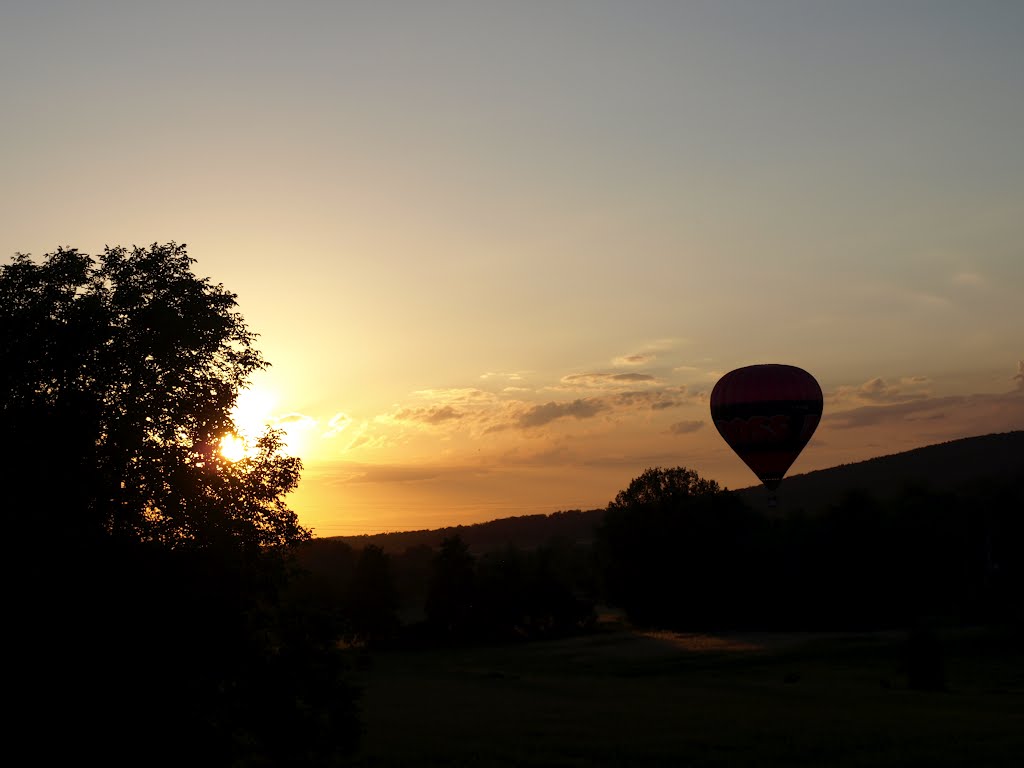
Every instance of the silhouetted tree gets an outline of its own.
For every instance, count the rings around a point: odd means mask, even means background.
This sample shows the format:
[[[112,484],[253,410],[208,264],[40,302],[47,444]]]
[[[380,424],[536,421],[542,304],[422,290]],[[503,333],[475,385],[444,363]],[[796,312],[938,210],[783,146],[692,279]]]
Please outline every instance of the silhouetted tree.
[[[525,631],[528,637],[555,636],[569,634],[590,628],[597,622],[592,600],[582,597],[579,593],[574,578],[573,549],[562,541],[554,539],[532,552],[528,562],[525,602]]]
[[[846,491],[816,518],[814,535],[807,550],[799,555],[803,563],[802,584],[795,584],[793,594],[806,593],[809,599],[806,611],[812,611],[817,628],[871,628],[884,622],[891,610],[888,594],[895,590],[890,565],[900,545],[892,539],[890,521],[883,506],[870,494],[862,489],[854,488]]]
[[[610,503],[598,531],[597,546],[603,570],[606,599],[624,608],[631,619],[641,624],[692,625],[722,622],[726,610],[738,615],[740,604],[750,602],[750,592],[757,585],[740,580],[747,553],[756,537],[752,531],[757,519],[737,497],[685,467],[669,469],[655,468],[646,470]]]
[[[482,637],[494,640],[535,639],[573,633],[589,628],[596,621],[592,601],[583,598],[576,591],[573,556],[575,552],[566,543],[553,540],[547,544],[527,552],[511,546],[482,555],[477,564],[477,609],[474,613],[475,628]]]
[[[22,254],[0,268],[0,482],[9,555],[1,566],[7,591],[9,662],[29,671],[23,686],[8,692],[25,721],[13,729],[28,738],[46,733],[41,743],[51,750],[66,744],[76,758],[151,764],[194,762],[223,765],[330,764],[352,747],[355,721],[353,690],[341,681],[343,663],[323,625],[305,621],[280,601],[290,570],[288,549],[311,536],[283,500],[299,481],[300,461],[282,454],[279,434],[268,430],[249,457],[232,463],[219,452],[220,440],[235,429],[230,410],[253,373],[266,366],[230,292],[194,275],[184,246],[172,243],[141,248],[108,248],[98,258],[63,247],[37,262]],[[53,723],[61,722],[61,739],[52,738]],[[49,753],[37,757],[42,762],[60,761]]]
[[[173,546],[207,546],[226,540],[257,546],[293,543],[309,537],[282,499],[299,482],[300,460],[281,455],[279,435],[270,431],[259,441],[255,455],[233,463],[218,451],[220,441],[235,430],[230,414],[238,393],[266,363],[253,345],[254,336],[236,309],[236,295],[193,274],[185,246],[171,243],[143,248],[109,248],[97,259],[73,249],[60,249],[37,263],[21,253],[0,271],[0,473],[20,520],[24,520],[33,534],[80,536],[101,533]]]
[[[642,474],[631,481],[625,490],[619,492],[609,506],[609,510],[635,509],[643,507],[673,508],[693,498],[719,493],[722,489],[716,481],[702,478],[693,470],[684,467],[666,468],[656,467],[645,470]]]
[[[507,546],[496,551],[487,553],[481,557],[477,565],[477,587],[479,599],[479,607],[475,617],[482,634],[493,639],[509,639],[525,633],[524,623],[527,612],[527,555],[517,547]]]
[[[379,547],[370,544],[360,552],[347,593],[347,614],[353,635],[373,645],[384,640],[398,628],[397,609],[398,599],[391,568],[390,557]]]
[[[459,535],[456,534],[443,540],[433,560],[425,609],[428,623],[441,635],[452,638],[464,638],[471,632],[474,626],[477,593],[476,584],[475,559]]]

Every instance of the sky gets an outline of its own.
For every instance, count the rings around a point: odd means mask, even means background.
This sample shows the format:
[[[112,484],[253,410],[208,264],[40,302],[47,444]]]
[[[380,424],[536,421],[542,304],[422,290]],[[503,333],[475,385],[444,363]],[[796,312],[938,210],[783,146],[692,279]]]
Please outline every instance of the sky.
[[[290,504],[318,537],[429,528],[517,515],[602,507],[648,466],[686,466],[733,489],[758,482],[709,422],[708,394],[723,372],[758,362],[788,363],[813,373],[826,395],[823,421],[790,475],[958,438],[1024,427],[1024,3],[919,1],[517,2],[191,2],[11,0],[0,7],[0,260],[72,246],[93,254],[110,245],[186,242],[197,273],[232,290],[271,367],[240,398],[240,427],[280,426],[306,469]]]

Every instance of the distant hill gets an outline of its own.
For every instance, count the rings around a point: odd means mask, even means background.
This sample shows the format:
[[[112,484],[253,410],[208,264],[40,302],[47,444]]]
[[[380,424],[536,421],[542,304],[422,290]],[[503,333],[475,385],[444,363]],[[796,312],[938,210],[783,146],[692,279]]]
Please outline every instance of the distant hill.
[[[779,488],[777,514],[783,514],[799,510],[810,512],[821,510],[838,501],[847,490],[860,489],[880,500],[891,498],[908,488],[925,487],[942,492],[959,491],[993,478],[1014,479],[1024,483],[1024,430],[962,439],[785,478]],[[736,492],[755,508],[768,509],[768,491],[761,485],[742,489]]]
[[[778,491],[778,507],[768,508],[768,493],[761,485],[735,491],[755,508],[782,515],[801,510],[811,513],[826,509],[841,498],[847,490],[860,489],[881,500],[894,497],[904,489],[918,486],[944,492],[958,491],[992,479],[1024,482],[1024,430],[962,439],[785,478]],[[577,510],[507,518],[472,525],[358,536],[331,537],[331,541],[342,541],[357,549],[370,545],[379,546],[387,552],[399,553],[416,546],[436,547],[445,538],[458,533],[474,552],[490,551],[510,544],[525,549],[537,547],[556,537],[574,543],[589,543],[604,513],[603,508],[585,511]]]
[[[593,538],[594,527],[604,514],[603,508],[585,511],[577,510],[555,512],[548,515],[541,514],[504,518],[478,524],[454,526],[431,530],[422,530],[354,536],[329,537],[334,541],[342,541],[357,549],[370,545],[381,547],[385,552],[400,553],[411,547],[423,546],[436,547],[446,538],[458,534],[471,550],[478,553],[494,550],[511,544],[522,549],[533,549],[557,537],[572,543],[589,543]]]

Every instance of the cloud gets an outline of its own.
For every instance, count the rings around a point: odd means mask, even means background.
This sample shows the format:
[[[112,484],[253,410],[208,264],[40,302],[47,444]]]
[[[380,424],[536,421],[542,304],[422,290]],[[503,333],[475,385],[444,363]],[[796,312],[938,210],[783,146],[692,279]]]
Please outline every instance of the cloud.
[[[420,390],[412,393],[412,397],[419,402],[414,404],[396,405],[397,410],[376,417],[376,421],[383,423],[403,423],[421,426],[436,427],[452,423],[478,420],[491,410],[501,401],[497,394],[474,388],[444,388]]]
[[[499,378],[511,381],[519,381],[523,380],[525,372],[486,372],[480,375],[480,378],[486,380],[494,378]]]
[[[299,413],[292,412],[274,419],[275,426],[288,426],[311,427],[317,423],[315,418]]]
[[[560,418],[572,417],[578,419],[590,418],[607,409],[607,404],[595,399],[577,399],[570,402],[551,402],[529,408],[518,417],[518,425],[523,428],[532,428],[542,426]]]
[[[596,372],[594,373],[571,374],[563,377],[560,382],[565,388],[606,388],[631,385],[641,383],[655,382],[656,378],[652,375],[639,373],[610,373]]]
[[[847,385],[841,386],[827,396],[831,404],[853,403],[872,404],[896,403],[926,399],[930,394],[924,386],[930,382],[928,378],[920,376],[902,378],[895,383],[891,383],[880,377],[874,377],[859,385]]]
[[[647,374],[633,373],[624,373],[611,376],[611,379],[618,382],[630,382],[632,383],[654,381],[655,377]]]
[[[369,435],[362,433],[354,439],[348,447],[348,450],[352,450],[366,445],[371,443],[372,439]]]
[[[949,396],[938,398],[932,398],[882,405],[868,405],[828,415],[828,422],[831,427],[852,428],[871,426],[905,420],[914,416],[918,418],[940,418],[934,414],[928,415],[929,410],[933,412],[941,408],[952,408],[961,407],[967,400],[966,396]]]
[[[650,405],[650,409],[657,411],[681,406],[685,404],[685,400],[679,399],[663,399],[654,401]]]
[[[531,428],[544,425],[557,419],[570,416],[579,419],[589,418],[601,413],[621,412],[638,408],[659,411],[688,404],[685,386],[678,386],[647,390],[617,392],[568,402],[551,402],[541,405],[532,405],[519,412],[515,424],[522,428]]]
[[[693,420],[689,421],[682,421],[676,422],[670,425],[666,431],[670,434],[676,434],[676,435],[692,433],[702,428],[705,423],[701,420]]]
[[[431,425],[437,425],[446,422],[463,418],[464,414],[456,410],[449,405],[420,408],[407,408],[394,413],[393,418],[398,421],[415,422]]]
[[[430,401],[434,403],[463,404],[476,403],[495,400],[495,394],[473,387],[463,388],[444,388],[420,390],[412,393],[418,398]]]
[[[620,416],[639,411],[659,411],[691,404],[693,400],[683,385],[667,386],[654,376],[639,372],[593,372],[566,375],[553,389],[563,394],[547,402],[539,402],[530,395],[535,391],[512,387],[496,392],[487,392],[473,388],[424,390],[413,393],[416,402],[397,404],[391,412],[377,417],[377,423],[403,428],[427,427],[466,437],[480,437],[510,430],[534,430],[560,420],[588,420],[599,414]]]
[[[962,272],[953,276],[950,281],[957,285],[973,287],[981,287],[987,285],[987,280],[980,274],[972,272]]]
[[[612,364],[618,366],[637,366],[649,363],[656,359],[656,356],[652,354],[632,354],[613,358]]]
[[[322,437],[327,438],[333,438],[345,430],[353,421],[350,416],[342,412],[338,412],[328,420],[328,430],[323,433]]]
[[[624,407],[645,406],[655,410],[661,410],[686,404],[685,396],[687,387],[682,386],[637,391],[628,391],[605,396],[612,407]]]
[[[865,399],[875,401],[888,401],[894,399],[902,399],[899,388],[887,384],[883,378],[876,377],[860,385],[856,392],[859,396]]]
[[[364,466],[361,471],[346,481],[352,483],[398,483],[421,482],[437,479],[442,473],[437,467],[423,466],[402,466],[385,465],[381,466]]]
[[[968,426],[971,433],[1001,432],[1024,428],[1024,387],[1019,386],[1014,391],[998,394],[989,393],[936,397],[883,405],[870,405],[826,415],[828,426],[838,428],[852,428],[919,421],[936,421],[945,420]]]

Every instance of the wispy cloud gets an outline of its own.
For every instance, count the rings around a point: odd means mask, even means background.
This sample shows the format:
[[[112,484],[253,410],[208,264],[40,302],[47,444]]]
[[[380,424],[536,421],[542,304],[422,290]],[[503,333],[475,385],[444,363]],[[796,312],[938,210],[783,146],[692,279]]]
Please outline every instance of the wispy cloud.
[[[579,399],[569,402],[551,402],[531,407],[518,416],[518,425],[523,428],[533,428],[542,426],[558,419],[570,417],[577,419],[587,419],[595,416],[608,408],[607,404],[597,399]]]
[[[949,396],[938,398],[930,398],[880,405],[867,405],[828,415],[829,427],[853,428],[905,421],[912,417],[936,419],[945,418],[944,409],[962,407],[967,401],[967,396]]]
[[[895,382],[890,382],[880,377],[874,377],[858,385],[843,385],[827,395],[831,405],[855,404],[857,403],[870,404],[895,403],[925,399],[930,393],[927,387],[929,381],[926,377],[914,376],[902,378]]]
[[[914,421],[949,421],[956,431],[978,434],[1024,428],[1024,387],[1018,386],[1014,391],[998,394],[985,393],[934,397],[882,405],[868,405],[827,415],[827,422],[830,428],[855,428],[872,426],[901,425]]]
[[[593,372],[566,375],[556,385],[545,388],[549,392],[561,395],[539,402],[531,396],[537,391],[509,386],[496,393],[472,388],[456,388],[421,390],[413,393],[411,402],[397,404],[391,412],[377,417],[375,423],[381,427],[428,429],[449,433],[453,437],[478,437],[511,430],[536,430],[556,422],[586,421],[600,415],[618,418],[633,412],[656,412],[679,407],[696,402],[684,386],[667,386],[652,375],[640,372]]]
[[[877,377],[855,387],[840,387],[832,396],[823,421],[829,428],[898,427],[905,435],[909,422],[932,422],[946,425],[942,430],[952,436],[966,434],[979,434],[1024,428],[1024,359],[1016,363],[1016,372],[1010,379],[1014,384],[1014,389],[1001,393],[980,393],[933,396],[927,387],[932,383],[926,378],[920,376],[904,378],[891,385]],[[844,405],[854,406],[843,410]]]
[[[687,387],[683,386],[675,386],[636,391],[627,391],[608,396],[609,401],[616,407],[645,407],[655,410],[661,410],[686,404]]]
[[[954,275],[951,279],[952,283],[959,286],[974,287],[981,287],[985,286],[989,283],[981,274],[974,272],[961,272]]]
[[[585,389],[619,387],[633,385],[641,383],[653,383],[657,381],[653,375],[638,373],[611,373],[595,372],[591,373],[572,374],[564,376],[560,381],[562,388],[577,389]]]
[[[477,403],[494,400],[495,396],[493,393],[473,387],[463,387],[459,388],[442,388],[419,390],[413,393],[416,398],[434,403],[462,404]]]
[[[406,483],[430,481],[438,478],[442,473],[438,466],[400,466],[390,465],[374,466],[363,466],[346,481],[350,483]]]
[[[431,425],[435,425],[463,418],[465,414],[448,405],[434,407],[420,408],[409,408],[403,409],[393,414],[392,418],[398,421],[411,422],[418,422]]]
[[[348,428],[353,420],[349,415],[343,412],[338,412],[330,418],[327,425],[327,429],[321,436],[325,438],[333,438]]]
[[[613,365],[622,367],[633,366],[641,366],[653,362],[656,358],[655,354],[645,353],[639,353],[616,357],[612,361]]]
[[[317,423],[315,418],[301,413],[291,412],[275,418],[274,421],[275,426],[287,427],[298,426],[305,427],[314,425]]]
[[[670,425],[667,430],[668,433],[677,435],[693,433],[700,429],[704,426],[704,421],[700,420],[693,420],[685,421],[676,422]]]

